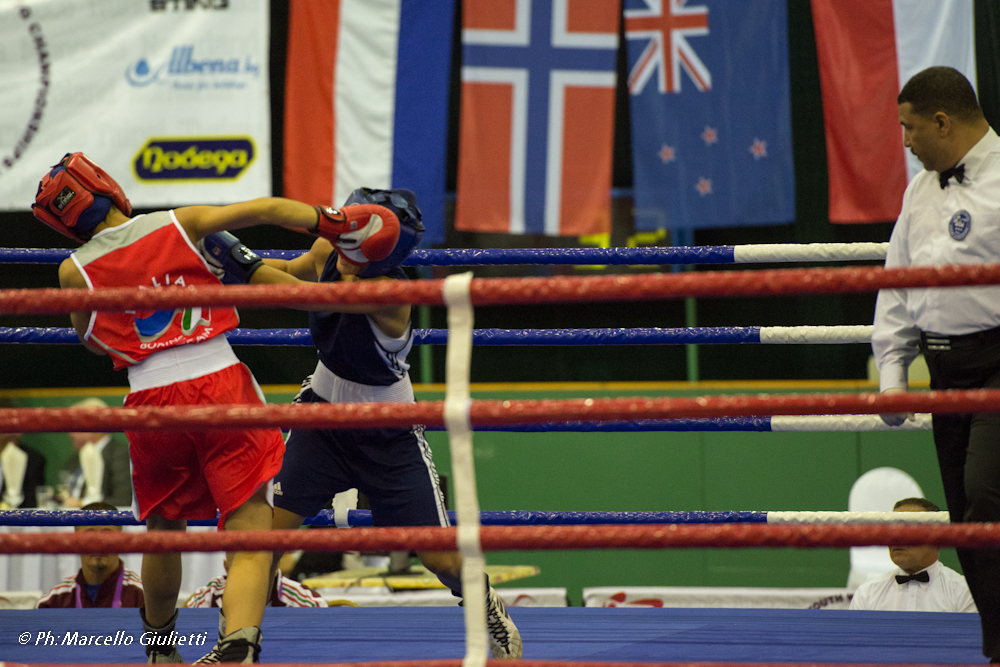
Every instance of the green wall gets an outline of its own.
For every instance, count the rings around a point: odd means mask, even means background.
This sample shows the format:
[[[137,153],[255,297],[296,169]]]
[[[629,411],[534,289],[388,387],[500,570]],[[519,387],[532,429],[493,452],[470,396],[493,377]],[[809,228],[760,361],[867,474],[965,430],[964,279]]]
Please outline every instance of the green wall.
[[[944,508],[944,498],[930,432],[863,433],[757,433],[753,432],[641,433],[516,433],[476,432],[473,437],[480,504],[483,510],[638,511],[809,510],[847,511],[850,486],[865,471],[885,465],[901,468],[915,478],[928,498]],[[849,567],[848,551],[843,549],[694,549],[664,550],[493,552],[487,562],[499,564],[536,564],[542,572],[523,585],[567,587],[572,604],[581,604],[580,591],[587,586],[646,585],[697,586],[837,587],[846,585]],[[439,472],[451,470],[445,433],[428,433]],[[479,392],[474,399],[540,399],[539,393]],[[953,549],[944,551],[941,560],[959,570]],[[545,398],[578,398],[595,393],[561,392]],[[642,392],[652,395],[698,395],[694,392]],[[601,392],[601,396],[634,395],[639,392]],[[420,395],[419,400],[440,400],[438,395]]]
[[[847,510],[850,486],[863,472],[881,466],[899,467],[914,477],[930,500],[945,506],[930,432],[858,433],[655,432],[647,433],[508,433],[476,431],[473,438],[480,504],[483,510],[598,511]],[[496,564],[534,564],[542,568],[539,576],[510,585],[567,587],[572,604],[580,604],[583,587],[622,585],[727,586],[844,586],[849,568],[847,549],[689,549],[653,551],[633,550],[491,552],[487,561]],[[644,395],[659,396],[719,393],[704,391],[574,391],[474,392],[476,399],[528,399]],[[49,459],[48,474],[51,481],[72,449],[64,434],[27,434],[25,440],[41,449]],[[427,432],[439,472],[450,475],[450,457],[445,432]],[[82,397],[17,400],[23,406],[65,406]],[[443,393],[418,391],[418,400],[443,400]],[[941,559],[951,567],[959,569],[953,550],[946,550]],[[289,402],[292,394],[270,392],[270,402]],[[110,405],[120,405],[121,396],[103,396]]]

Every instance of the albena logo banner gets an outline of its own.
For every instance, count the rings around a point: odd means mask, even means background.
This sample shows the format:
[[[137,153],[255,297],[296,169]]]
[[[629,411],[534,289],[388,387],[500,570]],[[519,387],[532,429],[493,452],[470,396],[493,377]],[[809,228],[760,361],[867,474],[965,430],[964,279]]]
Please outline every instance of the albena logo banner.
[[[196,58],[194,45],[182,45],[174,47],[168,60],[157,64],[151,64],[147,58],[143,57],[131,64],[125,71],[125,79],[132,87],[145,87],[155,83],[172,82],[175,87],[187,89],[211,88],[240,88],[245,85],[240,79],[260,77],[261,67],[250,55],[233,57],[229,56]],[[203,79],[209,76],[215,77],[211,82],[203,80],[195,81],[191,77],[199,77]]]

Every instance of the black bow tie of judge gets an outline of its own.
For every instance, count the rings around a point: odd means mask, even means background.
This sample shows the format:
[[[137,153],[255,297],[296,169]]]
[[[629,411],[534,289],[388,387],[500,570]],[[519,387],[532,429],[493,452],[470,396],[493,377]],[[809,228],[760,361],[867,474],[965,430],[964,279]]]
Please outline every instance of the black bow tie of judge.
[[[956,182],[960,184],[964,181],[964,177],[965,167],[963,163],[939,173],[939,180],[941,189],[943,189],[949,185],[949,178],[954,177]]]
[[[907,583],[910,581],[915,581],[925,583],[929,583],[929,575],[926,570],[910,575],[896,575],[895,578],[897,583],[902,585]]]

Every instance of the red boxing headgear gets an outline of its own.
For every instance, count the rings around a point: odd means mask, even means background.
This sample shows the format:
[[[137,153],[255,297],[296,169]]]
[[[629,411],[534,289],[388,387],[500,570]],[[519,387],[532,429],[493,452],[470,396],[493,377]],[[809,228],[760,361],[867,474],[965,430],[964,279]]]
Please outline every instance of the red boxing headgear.
[[[79,242],[87,241],[77,233],[91,231],[106,217],[112,203],[127,216],[131,216],[131,205],[118,183],[100,167],[80,151],[64,156],[40,182],[32,210],[35,217],[63,235]]]

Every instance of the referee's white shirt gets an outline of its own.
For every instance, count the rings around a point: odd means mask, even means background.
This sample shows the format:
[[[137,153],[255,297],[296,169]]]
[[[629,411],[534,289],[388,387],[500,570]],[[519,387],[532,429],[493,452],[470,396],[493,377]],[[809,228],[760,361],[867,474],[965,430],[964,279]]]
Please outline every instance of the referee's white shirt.
[[[953,178],[946,188],[941,189],[937,172],[924,170],[914,177],[905,190],[901,212],[893,230],[885,263],[886,268],[954,264],[1000,263],[1000,139],[992,128],[986,134],[957,164],[965,164],[965,179],[960,185]],[[1000,286],[879,290],[874,320],[872,347],[879,370],[881,390],[907,386],[907,368],[918,353],[920,331],[950,335],[968,334],[1000,326]],[[951,222],[963,212],[968,216],[967,228],[958,220]]]
[[[850,610],[950,612],[974,613],[978,611],[968,588],[965,577],[937,561],[926,569],[930,578],[928,583],[912,581],[902,584],[896,582],[895,575],[907,573],[898,568],[875,579],[867,581],[858,588],[853,597],[850,606]]]

